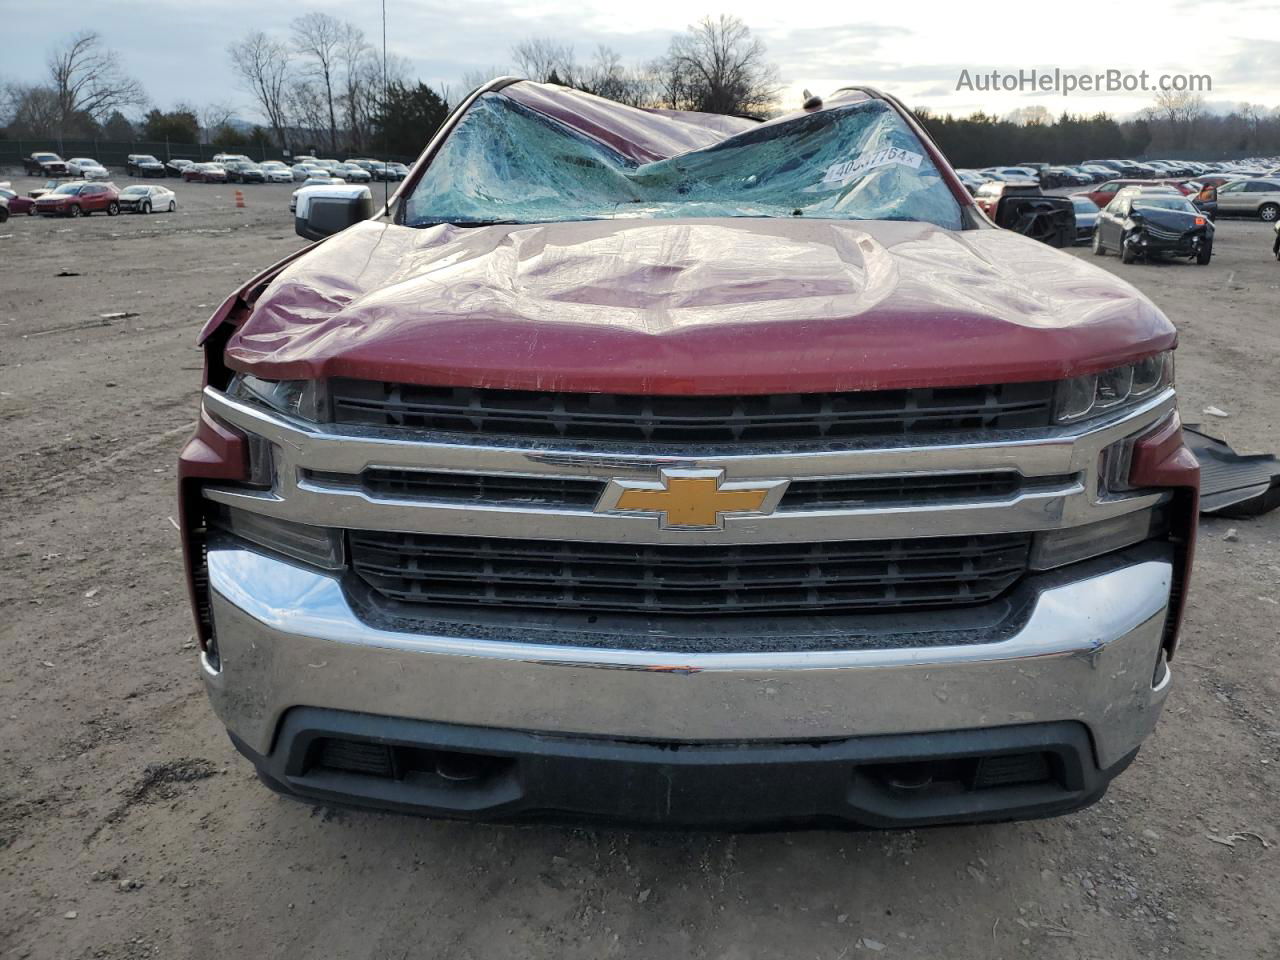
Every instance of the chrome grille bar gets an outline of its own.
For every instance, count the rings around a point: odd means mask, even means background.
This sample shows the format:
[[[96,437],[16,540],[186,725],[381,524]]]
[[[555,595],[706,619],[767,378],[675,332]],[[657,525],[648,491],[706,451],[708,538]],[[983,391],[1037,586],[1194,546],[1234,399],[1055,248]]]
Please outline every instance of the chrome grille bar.
[[[1170,389],[1137,408],[1087,425],[1021,432],[1008,436],[986,434],[925,441],[785,450],[765,445],[733,452],[657,456],[641,452],[620,452],[615,445],[558,445],[478,443],[438,434],[406,435],[404,431],[300,422],[235,401],[208,387],[203,399],[210,414],[272,443],[277,481],[271,491],[212,486],[206,494],[218,502],[298,522],[369,531],[659,544],[815,542],[1032,532],[1082,524],[1154,505],[1156,494],[1113,498],[1098,494],[1098,456],[1106,446],[1158,423],[1175,407]],[[338,489],[305,479],[304,471],[359,474],[370,468],[424,470],[496,476],[577,479],[653,479],[660,466],[724,471],[725,480],[787,479],[832,481],[872,477],[927,478],[950,473],[1014,470],[1024,478],[1058,478],[1054,482],[1029,484],[1012,496],[963,500],[940,498],[908,505],[852,504],[824,509],[789,509],[766,516],[727,516],[722,531],[661,530],[656,517],[594,513],[580,505],[496,502],[455,502],[376,496],[361,489]]]

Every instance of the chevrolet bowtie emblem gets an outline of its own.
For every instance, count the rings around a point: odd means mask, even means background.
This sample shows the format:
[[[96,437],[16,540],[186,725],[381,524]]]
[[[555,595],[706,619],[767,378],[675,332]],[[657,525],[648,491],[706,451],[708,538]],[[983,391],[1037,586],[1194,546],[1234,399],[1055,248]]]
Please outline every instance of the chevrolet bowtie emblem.
[[[772,513],[788,484],[789,480],[724,481],[724,470],[702,470],[661,468],[659,481],[611,480],[595,508],[597,512],[643,514],[658,514],[663,529],[723,529],[725,514],[746,514],[765,515]]]

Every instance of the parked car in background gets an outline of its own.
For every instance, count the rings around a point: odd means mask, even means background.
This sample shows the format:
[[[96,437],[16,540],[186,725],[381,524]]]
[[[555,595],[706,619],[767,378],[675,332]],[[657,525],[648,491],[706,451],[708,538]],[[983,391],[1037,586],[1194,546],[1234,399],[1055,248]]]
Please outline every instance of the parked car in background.
[[[1047,167],[1040,171],[1040,180],[1041,186],[1048,188],[1067,186],[1080,186],[1089,184],[1093,181],[1091,176],[1078,172],[1069,167],[1060,166]]]
[[[212,162],[196,163],[184,168],[182,177],[185,182],[222,183],[227,182],[227,172],[220,163]]]
[[[181,178],[183,170],[192,165],[195,161],[183,158],[174,158],[165,163],[166,176],[176,178]]]
[[[1203,186],[1221,187],[1224,184],[1232,182],[1240,178],[1228,174],[1208,173],[1209,174],[1199,175],[1194,179]]]
[[[1112,168],[1094,163],[1079,164],[1079,168],[1093,176],[1093,182],[1101,182],[1115,177],[1116,171]]]
[[[145,214],[162,211],[171,212],[176,211],[176,194],[166,186],[138,184],[126,187],[119,195],[119,203],[121,211]]]
[[[95,159],[82,157],[68,159],[67,164],[70,174],[78,179],[93,180],[110,180],[110,175],[106,168]]]
[[[1184,186],[1184,181],[1173,179],[1132,178],[1121,178],[1107,181],[1088,191],[1082,191],[1100,207],[1105,207],[1121,190],[1135,186],[1140,187],[1163,186],[1169,187],[1184,195],[1190,193],[1190,189]]]
[[[1004,182],[1011,182],[1028,181],[1034,183],[1039,183],[1039,172],[1033,169],[1022,167],[991,167],[981,171],[992,179]]]
[[[329,172],[326,168],[318,166],[312,163],[297,163],[291,169],[294,182],[302,182],[317,176],[329,177]]]
[[[260,165],[267,182],[283,182],[287,183],[292,182],[294,178],[292,172],[288,166],[279,161],[265,161]]]
[[[39,197],[51,192],[66,182],[65,180],[57,179],[49,179],[41,188],[35,188],[28,192],[28,196],[34,199],[38,199]]]
[[[1217,207],[1219,215],[1254,216],[1266,222],[1277,222],[1280,218],[1280,179],[1258,179],[1236,180],[1217,187]]]
[[[402,163],[398,162],[392,162],[387,165],[389,171],[395,174],[395,180],[403,180],[409,175],[409,167]]]
[[[330,171],[331,175],[347,182],[358,183],[369,183],[372,179],[370,172],[354,164],[343,163],[336,166]]]
[[[1085,185],[1090,184],[1111,178],[1111,172],[1100,169],[1091,169],[1083,165],[1070,165],[1065,168],[1070,170],[1082,177]]]
[[[244,154],[220,153],[213,155],[212,162],[221,164],[230,161],[252,162],[251,158]]]
[[[58,154],[50,152],[35,152],[23,160],[24,172],[30,176],[65,177],[71,175],[68,165]]]
[[[125,170],[128,175],[139,177],[162,177],[166,175],[165,165],[154,156],[146,154],[129,154],[126,159]]]
[[[970,194],[974,194],[988,179],[983,175],[972,170],[964,169],[956,169],[957,176]]]
[[[1121,192],[1099,213],[1093,243],[1093,252],[1100,256],[1112,251],[1118,252],[1125,263],[1165,256],[1195,259],[1199,265],[1207,265],[1211,261],[1214,232],[1214,224],[1185,197],[1174,191],[1160,192],[1140,188]]]
[[[0,194],[0,224],[6,223],[10,215],[8,200],[1,192]]]
[[[221,164],[226,172],[227,179],[233,182],[248,183],[252,182],[265,183],[267,179],[266,174],[259,165],[251,161],[243,160],[226,160]]]
[[[1070,197],[1075,210],[1076,238],[1076,243],[1084,243],[1092,240],[1100,209],[1087,195],[1074,195]]]
[[[0,198],[4,198],[9,212],[14,215],[35,215],[35,199],[31,197],[24,197],[12,190],[11,185],[0,185]]]
[[[113,217],[119,213],[119,193],[114,184],[80,181],[73,181],[60,185],[54,190],[39,197],[36,201],[36,213],[47,216],[68,216],[73,217],[87,216],[95,212],[104,212]]]

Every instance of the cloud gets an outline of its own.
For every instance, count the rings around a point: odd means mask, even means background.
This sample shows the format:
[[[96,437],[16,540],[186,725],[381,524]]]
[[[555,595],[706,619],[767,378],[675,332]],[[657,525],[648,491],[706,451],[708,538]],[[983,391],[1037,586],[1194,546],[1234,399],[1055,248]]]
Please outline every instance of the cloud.
[[[1249,38],[1233,38],[1234,46],[1230,53],[1220,60],[1214,72],[1215,84],[1234,85],[1250,89],[1274,91],[1280,84],[1280,40]]]

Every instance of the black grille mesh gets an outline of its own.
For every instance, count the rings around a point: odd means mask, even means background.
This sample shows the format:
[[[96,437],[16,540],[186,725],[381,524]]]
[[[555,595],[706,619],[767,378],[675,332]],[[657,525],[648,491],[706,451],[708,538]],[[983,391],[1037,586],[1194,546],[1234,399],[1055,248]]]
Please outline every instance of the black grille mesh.
[[[881,391],[747,396],[680,397],[542,392],[420,386],[336,378],[329,385],[334,421],[454,433],[547,439],[682,443],[769,442],[914,435],[1042,427],[1051,423],[1052,382]]]
[[[876,610],[974,604],[993,599],[1013,584],[1026,569],[1030,536],[1025,534],[897,540],[727,546],[661,546],[543,541],[355,531],[348,534],[354,572],[384,597],[408,603],[658,614],[734,615],[752,613]]]

